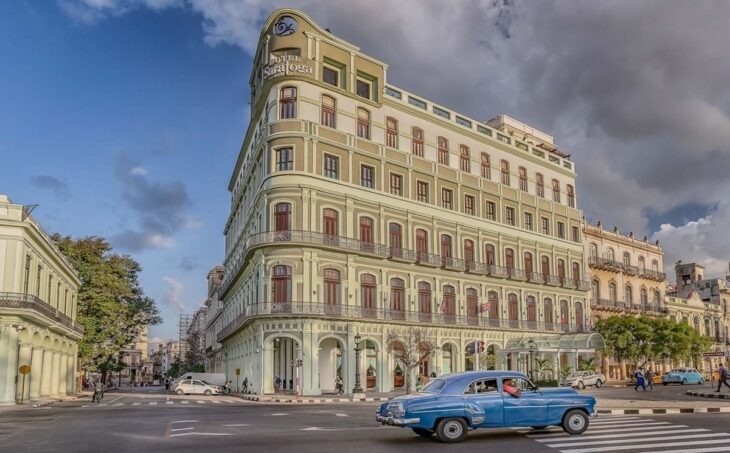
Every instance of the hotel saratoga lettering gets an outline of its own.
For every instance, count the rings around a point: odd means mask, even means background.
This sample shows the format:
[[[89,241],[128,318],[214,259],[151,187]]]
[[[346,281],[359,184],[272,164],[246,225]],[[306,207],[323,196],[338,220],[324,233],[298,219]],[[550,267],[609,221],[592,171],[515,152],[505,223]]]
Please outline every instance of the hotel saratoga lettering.
[[[263,67],[263,77],[267,78],[280,75],[301,74],[313,74],[313,67],[308,63],[302,63],[300,56],[290,55],[285,55],[279,56],[271,55],[269,59],[269,63]]]

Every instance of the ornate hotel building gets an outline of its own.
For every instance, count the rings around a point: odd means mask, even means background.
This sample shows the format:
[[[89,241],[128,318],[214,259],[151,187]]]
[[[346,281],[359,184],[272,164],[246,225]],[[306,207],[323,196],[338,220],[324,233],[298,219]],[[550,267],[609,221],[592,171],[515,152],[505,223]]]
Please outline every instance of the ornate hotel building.
[[[77,343],[83,336],[83,329],[76,320],[78,289],[81,283],[76,271],[40,226],[31,216],[27,207],[13,203],[6,195],[0,194],[0,405],[13,404],[22,401],[39,400],[76,393]],[[30,368],[23,386],[23,375],[18,371],[23,365]]]
[[[438,347],[418,371],[425,376],[474,368],[474,356],[467,353],[473,340],[483,341],[499,367],[527,371],[530,354],[523,346],[532,340],[553,351],[556,362],[575,364],[590,335],[577,334],[565,343],[550,342],[560,335],[587,331],[589,281],[585,278],[581,212],[576,208],[575,165],[555,144],[552,137],[505,115],[481,122],[387,83],[387,66],[314,23],[307,15],[292,9],[275,10],[263,25],[251,75],[251,120],[230,181],[231,211],[225,228],[226,248],[222,286],[222,327],[217,334],[230,380],[239,369],[241,379],[248,378],[254,392],[272,393],[278,376],[283,391],[295,389],[299,374],[303,395],[333,391],[338,374],[349,392],[355,382],[355,336],[360,336],[362,382],[367,391],[388,391],[403,386],[405,367],[389,352],[388,333],[404,335],[410,326],[425,328]]]

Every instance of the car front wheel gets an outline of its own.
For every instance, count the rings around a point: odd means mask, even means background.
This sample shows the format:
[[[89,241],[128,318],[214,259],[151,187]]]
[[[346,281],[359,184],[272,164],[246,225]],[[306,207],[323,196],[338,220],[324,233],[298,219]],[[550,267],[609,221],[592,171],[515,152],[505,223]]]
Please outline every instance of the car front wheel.
[[[177,395],[183,395],[184,393],[185,392],[181,389],[178,389],[176,392]]]
[[[682,379],[681,383],[682,385],[686,385],[687,383],[687,379],[685,378],[683,379]]]
[[[596,383],[596,388],[601,388],[603,384],[604,383],[600,380],[597,380]]]
[[[210,390],[205,390],[204,395],[206,396],[210,396],[212,393],[212,391]]]
[[[698,385],[700,385],[704,384],[704,379],[702,378],[700,378],[699,382],[698,380]]]
[[[427,429],[419,428],[412,428],[412,431],[419,436],[424,437],[431,437],[433,433],[433,431]]]
[[[455,443],[463,441],[466,437],[467,433],[467,426],[463,419],[457,418],[445,418],[438,423],[436,431],[438,438],[441,442],[448,443]]]
[[[577,388],[580,389],[584,389],[585,387],[585,385],[583,381],[579,381],[578,385],[577,383]]]
[[[576,435],[581,434],[588,429],[589,421],[588,417],[582,410],[574,409],[567,412],[563,419],[562,426],[565,432],[571,435]]]

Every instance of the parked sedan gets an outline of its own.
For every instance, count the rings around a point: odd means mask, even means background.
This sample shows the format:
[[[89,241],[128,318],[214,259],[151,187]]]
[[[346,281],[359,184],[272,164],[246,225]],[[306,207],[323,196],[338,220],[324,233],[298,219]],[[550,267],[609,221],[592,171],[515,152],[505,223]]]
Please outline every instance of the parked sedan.
[[[676,368],[662,375],[662,384],[667,385],[671,383],[678,383],[682,385],[691,384],[703,384],[705,381],[703,375],[693,368]]]
[[[588,427],[590,418],[595,416],[596,399],[589,395],[580,394],[572,388],[541,389],[534,385],[524,374],[510,371],[474,371],[448,375],[434,379],[418,394],[401,396],[382,404],[376,413],[376,420],[382,424],[412,429],[418,436],[429,437],[435,433],[442,442],[450,443],[465,440],[468,429],[485,428],[526,427],[541,429],[551,425],[561,426],[567,434],[582,434]]]
[[[190,394],[201,394],[205,395],[220,394],[224,393],[222,387],[210,384],[204,381],[188,379],[187,380],[183,380],[178,383],[174,390],[177,395]]]
[[[572,387],[582,389],[588,386],[594,386],[599,389],[606,381],[605,376],[601,373],[597,373],[593,371],[579,371],[567,375],[564,381],[563,385],[567,387]]]

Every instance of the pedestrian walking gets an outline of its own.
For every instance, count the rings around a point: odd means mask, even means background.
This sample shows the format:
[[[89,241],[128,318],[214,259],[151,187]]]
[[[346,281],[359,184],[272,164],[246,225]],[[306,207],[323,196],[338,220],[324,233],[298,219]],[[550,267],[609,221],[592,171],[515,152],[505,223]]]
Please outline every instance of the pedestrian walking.
[[[634,376],[636,380],[635,391],[638,391],[638,387],[641,386],[643,391],[646,391],[645,377],[644,376],[643,371],[640,367],[635,371]]]
[[[164,382],[165,384],[166,391],[169,391],[171,383],[169,378],[166,378]]]
[[[344,394],[344,390],[343,383],[341,378],[338,374],[336,377],[335,384],[335,391],[340,395]]]
[[[726,367],[725,367],[723,363],[721,363],[718,370],[718,386],[716,392],[720,392],[720,390],[723,383],[726,386],[730,389],[730,385],[727,381],[728,377],[728,371]]]
[[[248,389],[248,380],[245,376],[242,385],[242,389],[244,394],[246,394]]]
[[[645,373],[646,385],[649,389],[653,391],[653,381],[654,373],[650,368],[648,369],[647,369]]]
[[[275,385],[275,391],[277,391],[277,392],[281,390],[281,385],[282,381],[280,377],[276,375],[274,383]]]

